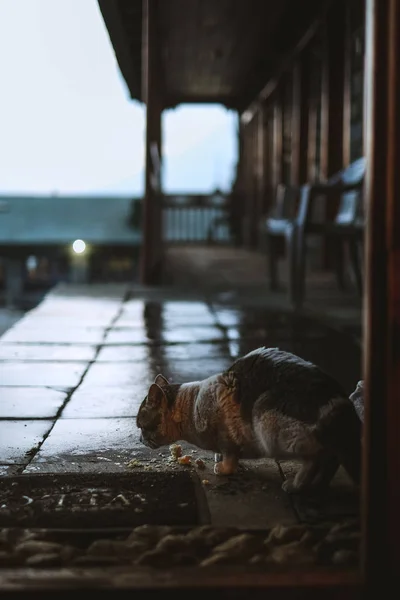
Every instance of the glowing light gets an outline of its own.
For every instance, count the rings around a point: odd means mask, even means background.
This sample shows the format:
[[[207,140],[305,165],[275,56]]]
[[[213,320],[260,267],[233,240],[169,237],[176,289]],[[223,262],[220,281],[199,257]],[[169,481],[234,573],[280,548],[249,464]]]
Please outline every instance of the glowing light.
[[[86,245],[84,241],[80,239],[78,239],[73,242],[72,247],[73,251],[77,254],[81,254],[85,251],[86,247]]]

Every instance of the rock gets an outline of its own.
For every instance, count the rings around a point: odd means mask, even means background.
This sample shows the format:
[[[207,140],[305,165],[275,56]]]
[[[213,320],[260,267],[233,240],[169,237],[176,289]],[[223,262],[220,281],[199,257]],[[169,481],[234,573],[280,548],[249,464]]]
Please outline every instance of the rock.
[[[72,562],[72,564],[78,566],[85,566],[92,567],[101,566],[110,566],[119,565],[123,564],[122,558],[115,556],[100,556],[86,555],[82,555],[75,558]]]
[[[315,550],[321,562],[325,563],[333,561],[333,556],[337,551],[341,551],[343,550],[358,553],[360,542],[360,535],[358,532],[347,534],[338,532],[340,533],[330,533],[315,546]]]
[[[244,560],[259,550],[263,542],[257,537],[248,533],[244,533],[230,538],[230,539],[215,547],[213,552],[216,554],[225,554],[231,557],[240,557]]]
[[[148,550],[148,543],[133,542],[129,543],[120,541],[104,539],[100,539],[93,542],[87,550],[87,556],[115,556],[128,559],[135,558],[144,552]]]
[[[197,527],[188,532],[186,538],[191,541],[194,540],[196,547],[213,548],[226,541],[239,533],[238,529],[230,527],[221,527],[221,528],[205,525],[206,526]]]
[[[25,563],[27,566],[36,567],[43,567],[41,568],[60,566],[62,563],[62,559],[59,553],[41,553],[31,555],[26,558]]]
[[[310,565],[316,563],[316,558],[315,554],[311,548],[307,548],[305,545],[298,541],[295,541],[287,544],[281,544],[273,548],[267,558],[267,562],[276,564],[277,565]]]
[[[264,544],[269,545],[285,544],[295,541],[299,541],[304,535],[307,531],[307,527],[304,525],[295,525],[291,526],[277,525],[270,531],[270,534]]]
[[[299,540],[304,544],[309,545],[313,545],[318,542],[325,537],[328,531],[327,527],[319,526],[314,526],[316,527],[309,528],[303,535]]]
[[[161,539],[158,543],[155,550],[159,552],[181,552],[186,549],[190,541],[185,535],[168,535]]]
[[[238,557],[233,557],[226,553],[215,553],[208,557],[203,560],[200,564],[201,567],[210,567],[220,565],[234,564],[238,559]]]
[[[324,541],[326,544],[339,549],[357,549],[360,543],[360,532],[346,533],[338,532],[340,533],[330,533],[325,537]]]
[[[173,565],[172,555],[169,553],[156,550],[153,550],[146,552],[137,560],[135,564],[139,565],[143,565],[157,567],[168,567]]]
[[[359,559],[358,553],[354,551],[350,550],[339,550],[334,553],[332,559],[332,563],[336,565],[340,565],[353,566],[357,564]]]
[[[149,550],[151,546],[152,545],[147,542],[143,542],[139,540],[140,541],[135,541],[127,542],[128,554],[131,557],[137,557],[141,554]]]
[[[259,554],[255,554],[249,561],[249,564],[254,565],[266,565],[267,563],[267,557],[268,555]]]
[[[62,549],[62,545],[58,543],[45,541],[35,540],[28,540],[20,543],[15,547],[15,553],[19,555],[27,556],[31,556],[37,554],[60,554]]]
[[[172,533],[173,529],[168,526],[146,525],[142,525],[135,528],[132,532],[127,539],[128,542],[133,541],[139,541],[137,540],[142,539],[156,543],[163,537]]]
[[[353,520],[349,520],[339,523],[338,523],[331,527],[329,534],[334,534],[350,532],[359,532],[360,528],[360,525],[358,520],[352,519]]]
[[[76,548],[72,546],[67,545],[62,547],[60,554],[61,560],[62,558],[63,563],[68,563],[77,556],[81,554],[81,551]]]

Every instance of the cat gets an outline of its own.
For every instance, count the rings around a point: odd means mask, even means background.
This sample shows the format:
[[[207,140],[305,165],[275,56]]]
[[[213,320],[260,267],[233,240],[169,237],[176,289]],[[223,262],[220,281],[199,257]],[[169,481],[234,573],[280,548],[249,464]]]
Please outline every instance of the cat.
[[[361,424],[353,405],[338,382],[315,365],[293,354],[274,348],[261,347],[235,361],[228,370],[201,381],[181,384],[171,384],[161,374],[156,377],[138,411],[137,426],[141,430],[140,441],[152,449],[183,440],[216,454],[215,474],[228,475],[235,472],[240,458],[268,458],[280,460],[299,459],[303,464],[292,481],[286,479],[282,488],[289,493],[301,493],[316,487],[327,487],[341,464],[357,485],[360,478]]]
[[[357,383],[356,389],[355,389],[350,396],[350,399],[353,404],[358,415],[362,423],[364,423],[364,381],[362,380]]]

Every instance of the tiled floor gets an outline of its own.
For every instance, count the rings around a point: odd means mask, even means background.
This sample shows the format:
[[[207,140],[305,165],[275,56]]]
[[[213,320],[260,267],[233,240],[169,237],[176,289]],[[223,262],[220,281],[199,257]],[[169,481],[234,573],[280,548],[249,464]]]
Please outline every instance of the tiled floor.
[[[129,297],[125,286],[65,287],[61,286],[6,333],[0,341],[0,474],[51,472],[128,472],[127,463],[134,458],[147,468],[158,470],[186,468],[170,464],[167,449],[151,451],[140,444],[134,417],[149,385],[160,371],[174,382],[197,380],[224,369],[238,356],[261,345],[279,346],[316,362],[334,375],[351,391],[360,377],[360,349],[350,336],[336,331],[313,319],[293,315],[274,306],[267,309],[253,299],[227,302],[220,295],[188,299],[183,294],[170,297],[168,291],[136,289]],[[188,451],[206,459],[206,470],[199,475],[210,483],[205,488],[213,522],[254,527],[266,526],[275,522],[292,522],[303,516],[281,488],[282,478],[292,467],[287,465],[282,469],[275,461],[249,462],[244,464],[240,473],[229,481],[213,476],[213,456],[187,446]],[[340,511],[354,511],[354,496],[341,474],[334,484],[347,491],[341,498]],[[331,512],[337,498],[334,493],[323,510]]]

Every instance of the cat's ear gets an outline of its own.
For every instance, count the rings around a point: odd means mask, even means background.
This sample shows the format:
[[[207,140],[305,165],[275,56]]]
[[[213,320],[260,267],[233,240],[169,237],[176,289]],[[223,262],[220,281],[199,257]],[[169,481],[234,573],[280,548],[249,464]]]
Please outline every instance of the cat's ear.
[[[146,405],[150,408],[161,408],[163,401],[166,401],[166,397],[164,391],[160,386],[153,382],[150,387],[148,393]]]
[[[158,374],[155,379],[154,383],[161,387],[161,388],[169,385],[169,383],[167,379],[161,374]]]

